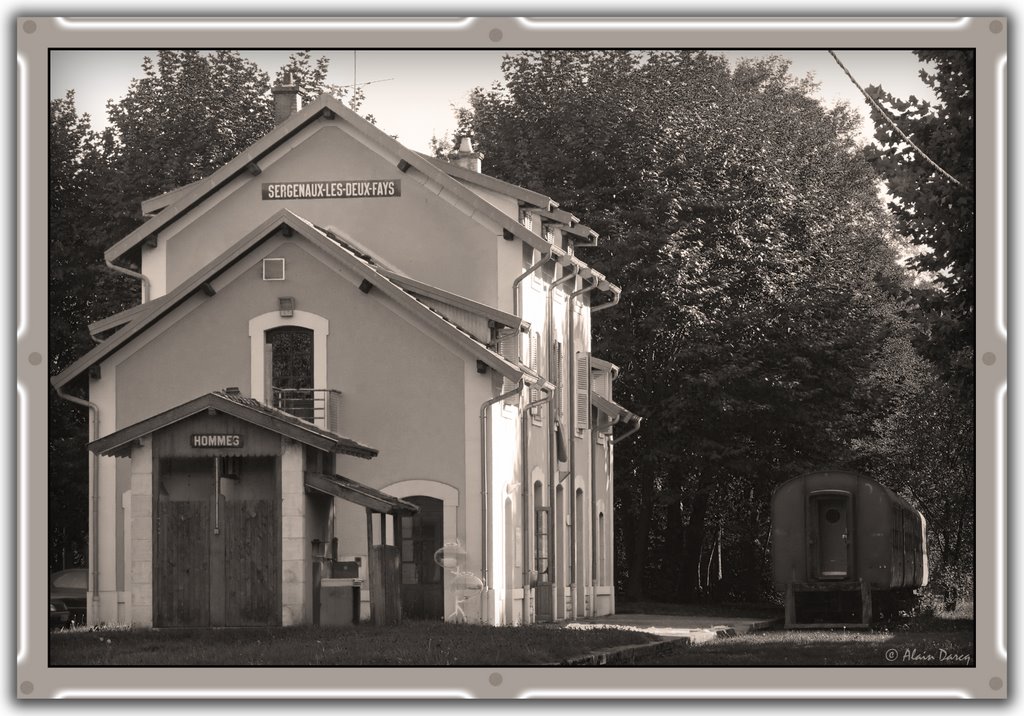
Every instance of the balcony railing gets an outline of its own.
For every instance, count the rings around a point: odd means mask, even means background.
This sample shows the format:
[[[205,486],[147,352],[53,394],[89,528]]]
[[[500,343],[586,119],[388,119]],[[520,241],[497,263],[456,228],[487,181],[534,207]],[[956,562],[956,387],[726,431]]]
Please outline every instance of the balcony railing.
[[[333,389],[289,389],[273,387],[272,392],[273,406],[298,418],[334,432],[338,431],[341,392]]]

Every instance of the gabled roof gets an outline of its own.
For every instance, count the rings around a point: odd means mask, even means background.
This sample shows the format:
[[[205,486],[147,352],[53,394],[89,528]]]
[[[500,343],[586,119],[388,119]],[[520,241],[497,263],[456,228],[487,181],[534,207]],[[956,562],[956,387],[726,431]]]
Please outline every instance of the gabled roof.
[[[439,169],[461,182],[475,184],[486,189],[507,195],[523,203],[545,210],[552,210],[559,206],[557,202],[548,196],[494,177],[462,167],[457,164],[422,153],[417,153]]]
[[[96,440],[88,445],[89,449],[99,455],[128,457],[136,440],[195,415],[211,410],[219,412],[325,451],[346,454],[369,459],[378,455],[377,450],[330,431],[325,430],[282,411],[265,405],[253,399],[236,394],[219,391],[206,394]]]
[[[382,274],[401,287],[414,295],[431,298],[460,308],[488,319],[507,328],[519,328],[525,323],[522,318],[498,309],[437,287],[416,280],[388,269],[378,269]]]
[[[101,333],[124,326],[142,314],[156,309],[168,297],[165,295],[127,309],[118,313],[88,325],[89,333],[94,337]]]
[[[413,169],[443,187],[442,197],[446,192],[473,208],[473,217],[485,218],[497,225],[507,234],[522,239],[536,248],[543,250],[547,242],[488,202],[418,153],[407,148],[328,94],[323,94],[304,108],[292,115],[247,149],[208,177],[194,183],[162,211],[106,250],[104,255],[107,260],[114,261],[169,225],[238,176],[252,172],[263,158],[277,147],[310,124],[321,119],[343,121],[360,134],[394,156],[406,172]]]
[[[80,358],[59,375],[52,378],[51,382],[58,390],[141,333],[196,292],[202,290],[227,269],[276,232],[286,228],[310,241],[345,264],[363,279],[399,304],[407,308],[433,330],[448,338],[472,356],[490,366],[503,376],[515,381],[523,377],[522,370],[427,306],[385,275],[380,267],[375,266],[370,258],[360,254],[340,240],[286,209],[282,209],[269,218],[197,273],[174,289],[152,310],[141,312],[126,326]]]

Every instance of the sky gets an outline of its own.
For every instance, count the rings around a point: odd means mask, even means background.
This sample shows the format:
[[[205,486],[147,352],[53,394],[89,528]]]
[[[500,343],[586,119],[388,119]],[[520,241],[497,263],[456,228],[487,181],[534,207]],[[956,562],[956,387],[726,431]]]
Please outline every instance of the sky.
[[[509,51],[471,50],[413,50],[357,51],[314,51],[314,56],[326,55],[330,60],[328,83],[343,85],[363,82],[366,99],[361,111],[375,116],[379,127],[413,150],[428,152],[431,138],[455,131],[454,106],[466,106],[469,93],[476,86],[489,87],[501,78],[501,58]],[[50,71],[50,98],[62,97],[70,88],[75,91],[77,110],[89,114],[96,130],[106,125],[106,100],[123,98],[133,78],[140,76],[143,56],[155,57],[156,51],[88,50],[52,51]],[[910,51],[874,50],[847,50],[836,53],[862,86],[880,84],[896,96],[935,98],[919,78],[920,63]],[[811,73],[820,84],[817,97],[830,106],[838,101],[846,101],[863,116],[862,136],[866,141],[873,131],[862,95],[825,50],[782,51],[735,51],[724,53],[732,58],[779,54],[792,61],[791,73],[799,78]],[[287,50],[241,52],[273,77],[291,53]]]

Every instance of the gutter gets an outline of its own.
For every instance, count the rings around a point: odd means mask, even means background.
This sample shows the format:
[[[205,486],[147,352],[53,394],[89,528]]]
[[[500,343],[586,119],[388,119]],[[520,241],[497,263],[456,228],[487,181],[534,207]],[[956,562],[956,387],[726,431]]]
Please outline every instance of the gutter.
[[[621,295],[621,289],[609,283],[607,287],[607,289],[599,284],[600,291],[610,290],[614,296],[610,302],[603,303],[590,309],[591,315],[600,311],[616,306],[619,302]],[[602,281],[601,284],[608,283],[607,281]]]
[[[611,443],[615,445],[637,432],[640,428],[643,421],[643,418],[639,416],[635,416],[635,423],[633,427],[617,437],[612,438]]]
[[[98,474],[98,457],[97,453],[92,453],[89,464],[88,481],[88,490],[90,505],[90,515],[88,533],[88,554],[89,582],[92,586],[92,600],[97,599],[99,594],[98,575],[98,547],[96,543],[95,531],[98,517],[98,499],[96,482]],[[89,430],[89,442],[93,442],[98,437],[99,423],[99,407],[95,403],[66,394],[59,388],[54,386],[57,395],[63,399],[87,408],[91,415]]]
[[[142,288],[141,295],[142,293],[141,302],[146,304],[149,300],[151,284],[149,279],[143,274],[114,264],[109,258],[105,258],[105,265],[115,271],[134,278],[141,280]]]

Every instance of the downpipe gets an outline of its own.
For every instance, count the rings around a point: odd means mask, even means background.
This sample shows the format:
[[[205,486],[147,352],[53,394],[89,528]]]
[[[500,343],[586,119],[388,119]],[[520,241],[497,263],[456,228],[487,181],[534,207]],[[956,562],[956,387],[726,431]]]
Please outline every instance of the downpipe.
[[[98,548],[95,537],[95,532],[98,515],[98,497],[96,489],[96,484],[98,472],[98,456],[94,452],[90,458],[88,470],[88,486],[90,506],[90,515],[88,532],[89,576],[89,582],[92,586],[92,600],[98,599],[99,592],[98,577]],[[91,418],[89,426],[89,442],[93,442],[98,437],[99,423],[99,407],[95,403],[70,395],[55,387],[56,394],[66,401],[88,408]]]
[[[481,508],[482,544],[481,577],[484,585],[485,593],[492,590],[489,585],[488,556],[491,545],[491,536],[489,531],[488,506],[490,474],[489,445],[487,426],[488,412],[493,405],[512,397],[521,394],[526,384],[525,379],[521,379],[513,390],[501,394],[482,403],[479,416],[480,424],[481,484],[482,503]],[[490,612],[486,597],[482,605],[483,611]],[[485,621],[483,613],[481,621]]]
[[[105,265],[113,270],[141,281],[141,302],[146,303],[149,301],[151,284],[149,279],[143,274],[124,267],[115,265],[111,260],[105,258]]]
[[[643,417],[637,416],[635,418],[635,422],[632,428],[628,430],[624,433],[616,437],[611,440],[612,444],[616,445],[623,440],[637,432],[640,428],[643,421]]]
[[[523,407],[521,417],[521,508],[522,512],[521,519],[523,557],[522,574],[523,593],[522,616],[522,624],[529,624],[529,595],[531,586],[530,571],[533,557],[530,550],[531,540],[529,525],[529,497],[532,492],[532,485],[530,481],[529,456],[530,412],[534,408],[550,402],[554,396],[554,385],[541,379],[536,386],[545,395],[535,401],[529,402]]]
[[[597,533],[596,525],[598,524],[597,515],[596,493],[590,499],[591,511],[591,584],[594,589],[596,599],[596,590],[598,586],[598,564],[597,560],[598,544],[602,536]],[[596,492],[596,479],[597,475],[596,464],[596,457],[598,453],[597,437],[600,432],[619,423],[621,418],[617,415],[606,422],[594,424],[591,431],[591,467],[590,472],[592,492]],[[596,601],[594,605],[596,612]],[[612,495],[608,496],[613,499]]]
[[[559,565],[559,546],[556,542],[555,490],[557,479],[557,439],[556,434],[558,405],[552,400],[548,405],[548,455],[549,459],[548,484],[548,563],[547,567],[548,581],[552,590],[557,590],[558,582],[556,569]],[[557,358],[554,351],[553,298],[555,289],[571,280],[574,281],[579,271],[579,265],[574,263],[568,267],[571,271],[552,282],[548,292],[546,310],[548,361],[548,375],[557,380],[558,373]],[[558,610],[555,606],[558,602],[552,598],[553,619],[557,616]],[[566,391],[566,385],[558,385],[557,390]],[[555,596],[564,601],[564,596],[556,593]]]
[[[576,376],[575,376],[577,364],[575,346],[574,305],[576,298],[596,289],[599,285],[599,281],[592,281],[591,285],[582,287],[569,295],[567,303],[568,317],[568,339],[570,364],[569,381],[569,431],[570,505],[569,555],[569,576],[574,618],[581,617],[577,612],[577,574],[576,535],[578,527],[576,509],[576,437],[575,433],[577,418],[575,400]],[[579,272],[583,280],[591,280],[593,275],[589,268]],[[590,275],[584,276],[584,271]]]

